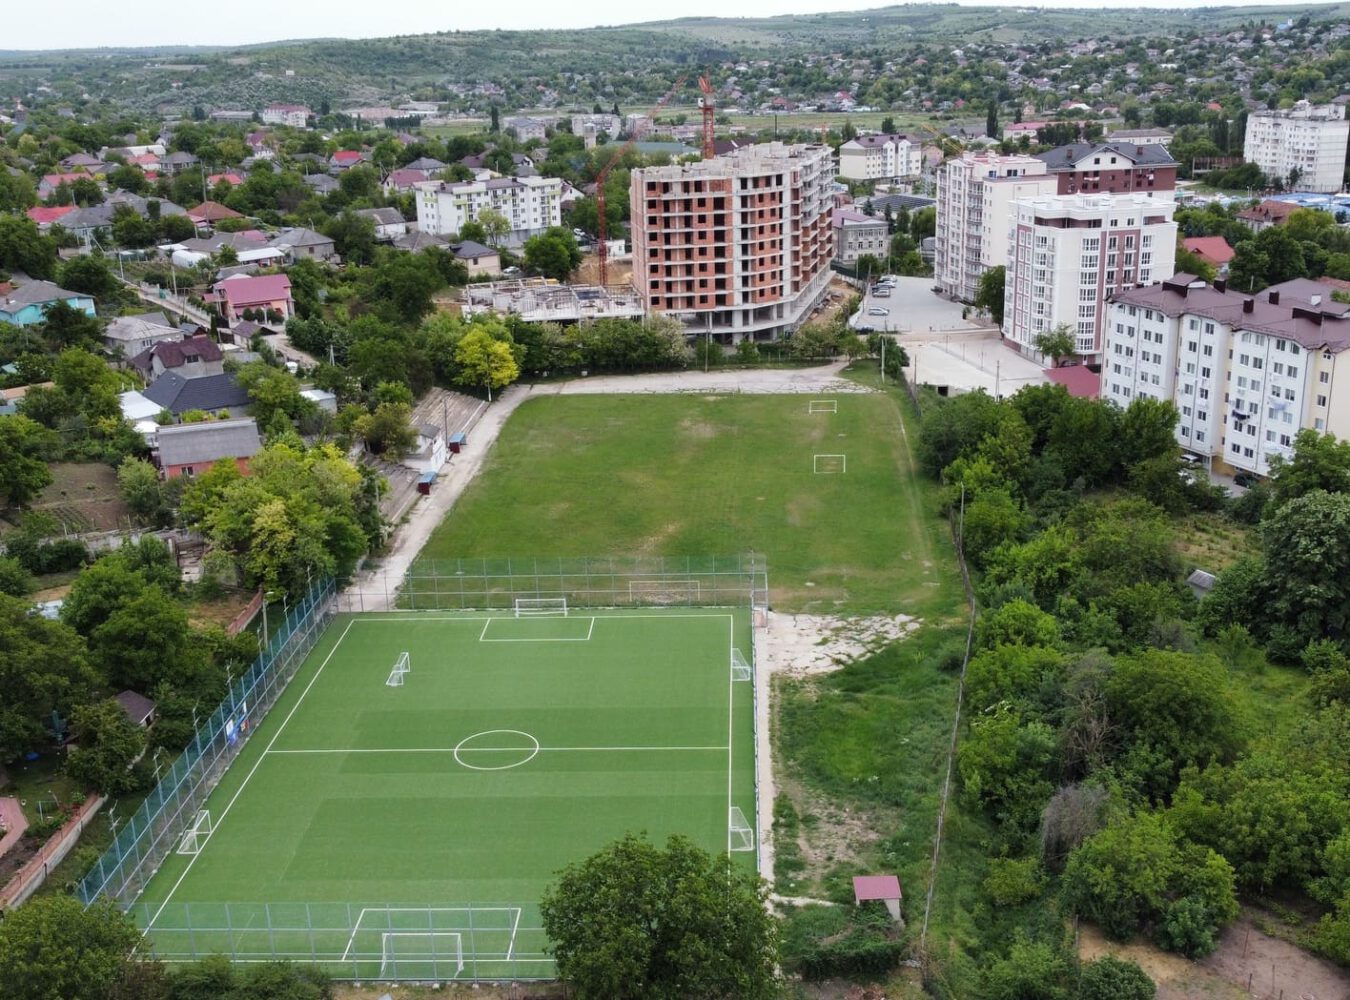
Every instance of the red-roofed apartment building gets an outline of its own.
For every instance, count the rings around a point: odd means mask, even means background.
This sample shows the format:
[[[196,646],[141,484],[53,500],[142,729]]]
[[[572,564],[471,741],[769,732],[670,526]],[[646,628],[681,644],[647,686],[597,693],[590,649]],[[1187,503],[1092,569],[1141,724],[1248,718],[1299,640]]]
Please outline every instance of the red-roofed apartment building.
[[[232,277],[218,282],[206,297],[206,301],[217,303],[225,320],[231,324],[243,318],[245,310],[262,311],[267,314],[279,313],[283,320],[293,315],[294,308],[289,278],[283,274],[276,275]]]
[[[1183,247],[1220,271],[1222,275],[1236,253],[1223,236],[1209,236],[1207,237],[1191,237],[1183,240]]]

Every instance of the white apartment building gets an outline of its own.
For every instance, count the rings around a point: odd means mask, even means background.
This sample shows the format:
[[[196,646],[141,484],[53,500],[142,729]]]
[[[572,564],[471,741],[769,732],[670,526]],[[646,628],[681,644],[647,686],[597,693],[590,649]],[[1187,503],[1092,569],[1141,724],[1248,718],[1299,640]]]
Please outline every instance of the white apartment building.
[[[506,242],[517,245],[529,237],[561,224],[561,201],[563,184],[562,179],[529,176],[521,178],[501,178],[459,183],[432,181],[416,184],[417,221],[419,232],[437,234],[459,233],[467,222],[476,221],[483,210],[490,209],[504,215],[512,226]]]
[[[920,139],[902,134],[880,134],[859,137],[843,144],[839,150],[839,176],[846,179],[860,181],[887,180],[919,176],[923,165]]]
[[[1036,355],[1034,341],[1038,335],[1064,323],[1074,330],[1076,353],[1092,361],[1102,352],[1102,332],[1108,296],[1174,273],[1177,226],[1173,221],[1174,203],[1142,194],[1057,196],[1020,200],[1014,203],[1014,224],[1009,234],[1008,267],[1005,288],[1004,334],[1026,355]]]
[[[294,104],[274,104],[267,107],[262,111],[261,116],[263,124],[284,125],[300,128],[305,128],[308,118],[314,114],[307,106]]]
[[[612,138],[617,138],[620,134],[623,122],[619,116],[612,114],[600,113],[598,114],[575,114],[570,117],[571,130],[574,135],[581,136],[590,128],[597,134],[606,133]]]
[[[1172,400],[1180,415],[1176,436],[1181,447],[1220,471],[1249,471],[1266,476],[1274,456],[1291,457],[1296,432],[1305,428],[1344,436],[1350,429],[1350,307],[1330,300],[1330,287],[1301,278],[1250,295],[1228,290],[1221,280],[1212,285],[1184,272],[1152,286],[1131,289],[1114,296],[1108,307],[1101,380],[1101,396],[1124,406],[1141,396]],[[1347,379],[1336,380],[1338,366]]]
[[[934,269],[935,283],[944,293],[969,302],[977,295],[980,278],[988,269],[1008,264],[1008,235],[1012,222],[1012,205],[1017,199],[1052,195],[1057,191],[1058,179],[1049,173],[1046,162],[1034,156],[969,152],[942,165],[938,170]]]
[[[727,344],[746,339],[768,339],[793,331],[824,296],[832,273],[833,156],[829,146],[764,143],[695,163],[633,170],[630,191],[633,251],[633,282],[647,309],[679,317],[691,334],[708,334]]]
[[[1306,101],[1299,101],[1289,110],[1251,112],[1248,117],[1244,146],[1244,158],[1249,162],[1257,164],[1268,177],[1280,179],[1294,189],[1321,192],[1334,192],[1342,189],[1350,122],[1345,121],[1345,107],[1337,105],[1313,106]],[[1296,170],[1298,180],[1291,182],[1291,176]]]
[[[547,131],[551,123],[543,119],[524,116],[505,117],[501,122],[503,130],[514,133],[518,141],[522,143],[537,139],[542,140],[547,139]]]

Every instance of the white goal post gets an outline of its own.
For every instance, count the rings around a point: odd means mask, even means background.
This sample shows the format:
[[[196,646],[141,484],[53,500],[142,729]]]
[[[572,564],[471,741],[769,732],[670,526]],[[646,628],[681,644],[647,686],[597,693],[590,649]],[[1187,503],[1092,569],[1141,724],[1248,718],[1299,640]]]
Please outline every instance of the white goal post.
[[[435,980],[457,976],[464,969],[462,935],[457,932],[405,931],[391,931],[382,933],[380,978],[387,978]]]
[[[404,686],[406,675],[411,671],[409,653],[405,651],[400,653],[386,681],[387,686]]]
[[[743,812],[739,807],[731,806],[729,810],[729,834],[728,847],[731,852],[746,852],[755,850],[755,834],[753,829],[749,824]]]
[[[732,681],[750,681],[752,677],[752,667],[738,648],[732,648],[730,665]]]
[[[565,597],[538,597],[534,598],[516,597],[514,603],[514,613],[516,618],[535,616],[568,616],[568,605]]]
[[[808,409],[808,413],[812,414],[819,413],[837,413],[837,400],[833,399],[814,399],[809,401]]]
[[[814,454],[813,459],[813,473],[818,474],[842,474],[846,472],[846,454]]]
[[[214,829],[211,815],[209,810],[202,809],[198,811],[192,823],[183,833],[176,852],[182,855],[197,855],[204,846]]]

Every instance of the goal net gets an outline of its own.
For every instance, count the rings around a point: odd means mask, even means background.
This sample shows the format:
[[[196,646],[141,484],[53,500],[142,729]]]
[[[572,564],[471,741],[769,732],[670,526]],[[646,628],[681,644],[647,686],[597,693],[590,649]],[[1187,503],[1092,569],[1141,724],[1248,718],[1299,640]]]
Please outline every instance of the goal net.
[[[563,597],[544,598],[540,597],[533,598],[517,597],[514,602],[514,613],[516,618],[535,616],[568,616],[568,611],[567,599]]]
[[[818,474],[842,474],[846,472],[846,455],[840,454],[814,454],[813,459],[813,473]]]
[[[188,855],[194,855],[198,854],[213,831],[213,824],[209,810],[199,810],[192,823],[182,836],[177,850],[177,854]]]
[[[817,399],[815,400],[809,400],[808,413],[837,413],[837,400],[831,399]]]
[[[743,812],[739,807],[731,806],[729,810],[729,849],[734,852],[746,852],[755,850],[755,834],[753,829],[749,824]]]
[[[700,603],[701,593],[700,581],[695,579],[642,579],[628,581],[630,603],[649,605],[696,605]]]
[[[390,931],[382,934],[380,979],[395,978],[401,980],[437,980],[455,978],[464,968],[462,937],[458,932],[405,931]]]
[[[409,653],[405,651],[400,653],[386,681],[387,686],[402,686],[405,682],[406,675],[410,672],[410,660]]]
[[[731,673],[733,681],[749,681],[753,678],[751,666],[739,649],[733,648],[731,652]]]

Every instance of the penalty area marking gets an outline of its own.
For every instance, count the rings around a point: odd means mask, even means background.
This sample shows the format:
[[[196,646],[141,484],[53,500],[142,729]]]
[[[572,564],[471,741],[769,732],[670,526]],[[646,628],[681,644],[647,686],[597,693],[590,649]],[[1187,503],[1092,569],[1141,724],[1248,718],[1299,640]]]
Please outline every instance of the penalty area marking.
[[[479,642],[504,642],[508,643],[523,642],[587,642],[591,640],[594,630],[595,616],[577,616],[564,619],[523,619],[529,621],[562,620],[572,622],[588,620],[588,627],[585,636],[558,637],[558,636],[506,638],[491,637],[487,634],[493,622],[500,621],[510,621],[514,622],[523,620],[516,618],[490,618],[486,619],[479,638]]]
[[[455,762],[468,769],[479,771],[496,771],[514,768],[528,763],[540,753],[540,742],[532,735],[522,731],[506,729],[498,729],[476,733],[467,737],[459,742],[452,751]],[[514,751],[529,754],[518,761],[501,765],[485,766],[468,763],[461,757],[461,753],[488,752],[504,753]],[[532,748],[527,746],[517,747],[465,747],[468,743],[481,737],[493,736],[497,734],[520,735],[533,744]]]
[[[846,474],[846,454],[814,454],[813,459],[813,474]]]

